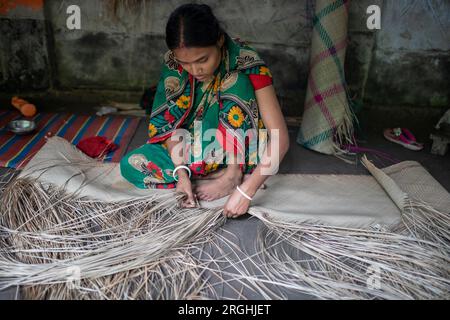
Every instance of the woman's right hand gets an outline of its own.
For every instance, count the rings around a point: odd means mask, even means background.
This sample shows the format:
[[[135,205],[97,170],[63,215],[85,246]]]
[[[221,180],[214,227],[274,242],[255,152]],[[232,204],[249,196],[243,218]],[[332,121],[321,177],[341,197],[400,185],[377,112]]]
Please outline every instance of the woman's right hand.
[[[187,208],[197,207],[196,195],[193,193],[192,186],[191,182],[188,176],[185,172],[181,173],[178,176],[178,180],[176,190],[178,192],[184,193],[187,195],[187,199],[185,199],[182,203],[182,207]]]

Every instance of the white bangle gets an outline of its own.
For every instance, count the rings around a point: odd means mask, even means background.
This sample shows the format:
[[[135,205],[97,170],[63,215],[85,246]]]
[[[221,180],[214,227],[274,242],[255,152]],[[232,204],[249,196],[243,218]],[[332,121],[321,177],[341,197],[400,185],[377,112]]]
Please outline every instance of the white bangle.
[[[239,186],[236,187],[239,192],[246,198],[251,201],[252,199],[252,197],[248,196],[245,192],[241,190]]]
[[[179,181],[178,180],[175,176],[176,171],[181,168],[186,169],[188,171],[189,177],[190,179],[191,175],[191,171],[188,167],[184,165],[179,165],[181,166],[177,166],[174,170],[173,173],[173,177],[175,181]]]

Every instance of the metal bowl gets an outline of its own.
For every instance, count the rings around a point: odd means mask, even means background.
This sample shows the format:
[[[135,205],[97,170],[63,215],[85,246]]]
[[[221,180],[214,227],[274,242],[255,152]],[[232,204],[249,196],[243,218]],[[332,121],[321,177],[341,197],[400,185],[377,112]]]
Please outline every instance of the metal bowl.
[[[33,121],[29,120],[25,120],[21,119],[23,120],[16,120],[9,122],[8,126],[8,130],[16,134],[27,134],[33,132],[36,128],[36,123]]]

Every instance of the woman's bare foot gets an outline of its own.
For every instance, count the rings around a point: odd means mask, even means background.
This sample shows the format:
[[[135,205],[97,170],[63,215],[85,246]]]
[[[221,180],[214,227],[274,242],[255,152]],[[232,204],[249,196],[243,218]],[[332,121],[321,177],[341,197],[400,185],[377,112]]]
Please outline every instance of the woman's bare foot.
[[[196,187],[195,192],[199,200],[208,201],[212,201],[226,196],[232,193],[239,184],[241,184],[242,178],[242,173],[239,167],[236,168],[232,166],[230,166],[225,169],[223,174],[220,176]]]

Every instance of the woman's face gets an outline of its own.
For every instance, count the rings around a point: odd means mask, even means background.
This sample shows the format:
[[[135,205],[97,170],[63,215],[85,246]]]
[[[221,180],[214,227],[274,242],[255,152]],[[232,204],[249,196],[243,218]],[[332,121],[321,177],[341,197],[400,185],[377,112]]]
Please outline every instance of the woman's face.
[[[187,47],[179,48],[172,50],[174,54],[175,59],[187,72],[195,77],[199,81],[206,81],[211,79],[220,63],[221,59],[221,50],[222,40],[217,46],[202,47],[196,48],[198,47]]]

